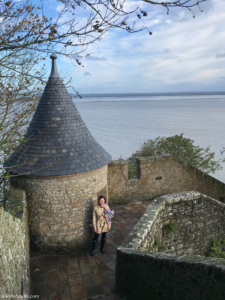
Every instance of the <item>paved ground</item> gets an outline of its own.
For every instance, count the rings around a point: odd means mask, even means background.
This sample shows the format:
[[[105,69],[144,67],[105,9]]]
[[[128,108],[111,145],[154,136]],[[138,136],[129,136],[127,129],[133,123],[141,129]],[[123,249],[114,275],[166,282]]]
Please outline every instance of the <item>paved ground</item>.
[[[112,221],[112,228],[107,235],[105,246],[105,254],[99,252],[100,243],[96,245],[97,250],[94,256],[94,258],[90,256],[89,251],[80,255],[37,256],[31,256],[31,276],[32,286],[31,295],[39,295],[39,300],[77,300],[112,299],[121,299],[115,295],[115,276],[116,250],[130,231],[140,218],[150,203],[150,201],[134,201],[126,205],[119,205],[111,207],[115,210],[115,215]]]

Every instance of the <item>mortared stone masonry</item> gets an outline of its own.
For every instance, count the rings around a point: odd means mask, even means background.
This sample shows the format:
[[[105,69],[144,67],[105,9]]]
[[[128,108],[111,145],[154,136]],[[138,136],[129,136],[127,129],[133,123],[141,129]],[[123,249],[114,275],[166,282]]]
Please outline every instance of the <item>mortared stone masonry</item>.
[[[26,190],[31,242],[34,247],[44,252],[52,253],[57,252],[62,253],[82,248],[89,239],[90,227],[92,220],[92,206],[96,203],[98,194],[102,191],[107,197],[107,170],[111,157],[98,143],[91,134],[81,117],[74,103],[57,71],[56,60],[57,56],[52,53],[52,71],[34,115],[23,141],[9,158],[5,161],[4,166],[11,174],[20,175],[12,178],[13,185]]]

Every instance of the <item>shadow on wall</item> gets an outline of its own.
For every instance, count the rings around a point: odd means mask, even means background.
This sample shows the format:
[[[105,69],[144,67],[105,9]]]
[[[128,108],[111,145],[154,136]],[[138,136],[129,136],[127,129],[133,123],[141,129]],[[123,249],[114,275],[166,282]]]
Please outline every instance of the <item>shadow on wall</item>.
[[[152,199],[157,196],[183,192],[184,191],[195,190],[223,202],[225,198],[225,184],[216,179],[189,165],[185,165],[182,161],[175,157],[170,156],[151,157],[141,157],[137,158],[138,179],[128,180],[128,164],[126,160],[120,160],[109,163],[108,168],[108,191],[110,204],[114,203],[117,204],[131,201],[135,199],[145,200]]]
[[[168,195],[156,198],[149,206],[144,214],[117,250],[116,275],[116,284],[118,293],[125,296],[130,300],[144,299],[159,300],[172,300],[176,299],[189,300],[200,300],[225,299],[225,259],[211,258],[203,256],[193,256],[193,254],[206,253],[209,245],[213,238],[225,237],[225,226],[224,222],[225,212],[225,204],[201,194],[197,192],[182,192],[184,193]],[[168,251],[170,255],[166,253],[157,253],[146,251],[147,248],[157,252],[160,249],[153,247],[156,243],[156,238],[163,239],[163,227],[173,220],[178,223],[177,234],[177,242],[172,241],[173,245],[173,251]],[[166,247],[170,246],[170,240],[165,240]],[[176,256],[171,254],[178,254],[183,256]]]
[[[22,186],[26,190],[29,214],[29,223],[31,242],[34,250],[39,253],[56,254],[63,254],[71,252],[77,253],[89,248],[92,234],[91,227],[93,206],[97,201],[97,194],[107,187],[107,176],[108,164],[102,167],[91,171],[62,176],[49,176],[45,177],[31,176],[17,176],[14,180],[17,186]]]

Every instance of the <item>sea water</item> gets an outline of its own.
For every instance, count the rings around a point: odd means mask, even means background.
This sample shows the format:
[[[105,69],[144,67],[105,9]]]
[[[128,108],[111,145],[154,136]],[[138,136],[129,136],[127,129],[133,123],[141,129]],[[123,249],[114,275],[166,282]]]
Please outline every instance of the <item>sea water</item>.
[[[225,158],[225,153],[221,155],[221,151],[225,145],[225,136],[224,132],[225,124],[225,94],[198,94],[190,93],[188,94],[133,94],[83,95],[83,99],[75,99],[75,103],[82,117],[95,139],[111,154],[113,159],[117,159],[121,157],[125,159],[141,147],[139,146],[148,139],[153,139],[159,136],[166,137],[183,133],[185,138],[186,137],[194,140],[194,144],[204,148],[211,146],[211,151],[215,153],[216,159]],[[225,164],[222,164],[223,170],[216,171],[216,173],[211,175],[225,183]]]

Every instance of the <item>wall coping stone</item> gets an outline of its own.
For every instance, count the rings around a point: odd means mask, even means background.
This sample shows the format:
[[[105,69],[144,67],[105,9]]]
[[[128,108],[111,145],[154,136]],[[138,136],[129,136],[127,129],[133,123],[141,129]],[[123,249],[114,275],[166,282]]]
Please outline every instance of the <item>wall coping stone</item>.
[[[215,258],[196,255],[191,256],[191,255],[185,256],[187,255],[177,256],[164,253],[152,253],[145,251],[141,251],[137,250],[129,249],[126,248],[121,246],[121,247],[117,248],[118,252],[123,255],[123,254],[131,256],[130,257],[130,259],[132,259],[132,255],[143,256],[155,259],[159,259],[169,264],[170,261],[176,261],[181,263],[190,264],[190,265],[194,263],[199,265],[199,267],[203,269],[202,270],[211,272],[212,271],[208,269],[209,266],[215,270],[221,275],[221,273],[225,273],[225,260],[222,258]],[[137,257],[134,257],[134,260],[137,261]]]
[[[162,159],[169,158],[175,158],[171,155],[167,154],[159,156],[150,156],[146,157],[140,156],[136,157],[137,161],[139,161],[143,163],[145,162],[152,161],[150,162],[154,161],[158,161]],[[121,158],[121,159],[114,160],[110,161],[108,165],[112,167],[112,166],[119,165],[128,165],[128,164],[127,160]]]
[[[128,165],[128,162],[124,159],[116,159],[118,160],[113,160],[109,162],[108,166],[111,167],[118,165]]]
[[[169,158],[173,158],[174,156],[167,154],[163,154],[165,155],[155,156],[149,156],[145,157],[141,156],[136,157],[137,160],[142,162],[146,162],[150,161],[150,162],[154,161],[158,161],[162,159]]]

